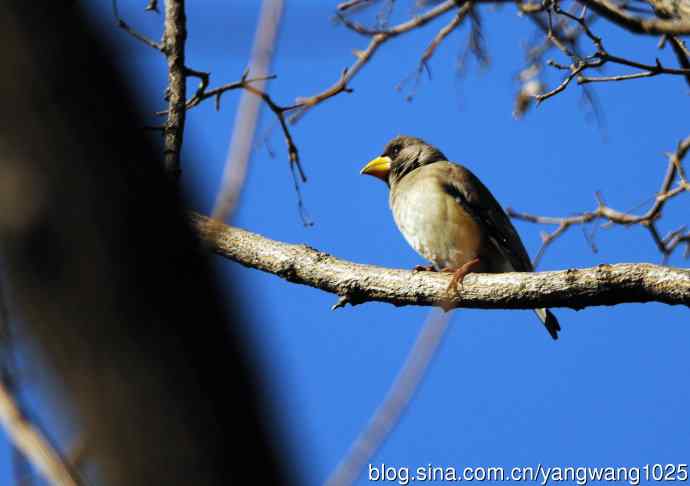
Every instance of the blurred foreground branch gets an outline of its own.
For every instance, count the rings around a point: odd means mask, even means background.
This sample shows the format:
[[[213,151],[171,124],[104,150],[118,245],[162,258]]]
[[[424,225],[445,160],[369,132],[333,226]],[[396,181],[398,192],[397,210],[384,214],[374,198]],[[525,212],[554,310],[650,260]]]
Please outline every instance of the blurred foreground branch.
[[[53,484],[65,486],[78,486],[82,483],[77,475],[37,428],[25,417],[10,391],[4,384],[0,383],[0,421],[5,432],[12,442],[41,474]]]
[[[686,270],[642,263],[634,264],[601,265],[592,268],[533,273],[471,274],[465,279],[465,285],[458,295],[450,296],[445,293],[450,276],[446,274],[389,269],[345,261],[304,245],[282,243],[239,229],[220,224],[200,215],[192,214],[191,219],[201,237],[214,252],[248,267],[271,273],[291,282],[306,285],[342,296],[336,307],[349,303],[353,305],[374,301],[391,303],[397,306],[409,305],[507,309],[527,309],[541,307],[567,307],[578,309],[593,306],[628,303],[657,302],[690,306],[690,270]]]

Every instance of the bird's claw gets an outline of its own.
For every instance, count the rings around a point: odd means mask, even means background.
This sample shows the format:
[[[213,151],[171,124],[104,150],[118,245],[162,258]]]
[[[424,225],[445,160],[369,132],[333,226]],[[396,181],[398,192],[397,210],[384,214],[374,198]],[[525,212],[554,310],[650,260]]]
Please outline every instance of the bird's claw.
[[[456,269],[447,268],[442,271],[446,272],[453,273],[452,278],[446,291],[449,294],[459,295],[458,286],[463,290],[463,282],[466,275],[473,272],[480,262],[479,258],[474,258]]]

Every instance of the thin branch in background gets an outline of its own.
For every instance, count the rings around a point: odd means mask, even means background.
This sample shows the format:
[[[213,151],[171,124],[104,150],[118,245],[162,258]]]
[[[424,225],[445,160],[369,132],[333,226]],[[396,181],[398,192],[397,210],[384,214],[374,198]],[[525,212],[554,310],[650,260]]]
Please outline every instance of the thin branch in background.
[[[148,3],[145,8],[146,11],[153,11],[157,13],[161,13],[160,12],[158,8],[158,0],[149,0]]]
[[[378,0],[350,0],[339,3],[336,7],[337,12],[345,12],[345,11],[358,9],[372,4]]]
[[[296,104],[300,106],[290,118],[290,122],[294,123],[315,106],[343,92],[351,92],[348,84],[369,61],[381,45],[393,38],[421,27],[455,8],[459,8],[463,2],[458,2],[454,0],[446,0],[435,7],[418,16],[387,29],[371,29],[350,20],[339,12],[337,16],[346,27],[366,37],[370,37],[370,41],[365,50],[355,52],[356,60],[350,67],[344,70],[338,81],[323,91],[308,97],[297,98]]]
[[[249,77],[249,70],[245,71],[239,81],[225,84],[209,90],[210,76],[208,72],[197,71],[187,67],[186,69],[187,75],[199,78],[200,83],[195,93],[186,103],[186,109],[190,110],[209,98],[214,98],[216,111],[220,110],[221,97],[225,92],[242,89],[263,100],[276,117],[281,127],[288,151],[290,168],[298,201],[298,209],[302,222],[306,226],[314,225],[309,217],[304,204],[301,189],[301,184],[306,182],[307,178],[302,166],[297,146],[294,141],[285,118],[286,114],[299,107],[299,105],[285,106],[278,105],[263,88],[265,81],[275,79],[276,75],[268,75]],[[247,154],[251,154],[253,143],[246,147]],[[156,115],[168,115],[168,110],[156,112]],[[238,172],[234,177],[241,177],[242,182],[245,176]],[[240,184],[239,189],[243,183],[238,179],[232,184]],[[236,203],[236,198],[229,203],[233,208]],[[256,86],[261,83],[262,89]],[[231,159],[226,162],[230,163]]]
[[[680,141],[675,151],[668,155],[668,165],[660,188],[653,200],[652,204],[645,214],[637,215],[612,209],[606,205],[600,194],[596,194],[597,206],[593,211],[565,217],[554,217],[540,216],[516,211],[511,208],[507,208],[507,212],[512,218],[538,224],[553,225],[557,227],[551,232],[542,235],[542,244],[534,262],[536,268],[548,247],[571,227],[590,223],[599,220],[604,220],[602,227],[608,227],[614,224],[626,226],[637,225],[647,228],[654,242],[662,255],[664,263],[679,245],[686,244],[685,256],[690,250],[690,232],[684,233],[685,228],[676,231],[663,238],[659,235],[656,224],[666,204],[672,199],[684,193],[690,193],[690,183],[687,179],[682,165],[682,161],[690,150],[690,135],[685,140]]]
[[[266,81],[276,78],[267,73],[278,27],[278,21],[282,13],[282,1],[273,5],[265,2],[261,12],[268,12],[261,17],[253,52],[252,71],[260,73],[250,78],[248,69],[239,81],[223,85],[209,90],[210,73],[193,69],[185,65],[186,19],[183,0],[172,0],[166,3],[163,42],[156,43],[135,31],[120,18],[116,0],[112,0],[113,13],[120,27],[142,42],[163,52],[168,62],[168,85],[166,91],[167,109],[155,114],[168,117],[164,125],[145,127],[149,130],[163,130],[165,166],[168,172],[176,178],[180,173],[180,160],[187,110],[197,106],[206,99],[214,98],[218,111],[222,95],[228,91],[241,89],[252,94],[242,97],[237,116],[223,182],[216,204],[217,216],[227,215],[235,205],[244,180],[254,132],[258,117],[259,104],[255,96],[264,101],[279,120],[288,149],[289,165],[295,185],[300,216],[306,227],[313,224],[306,213],[300,187],[307,179],[301,164],[298,150],[286,122],[286,114],[297,109],[301,105],[283,106],[276,104],[265,90]],[[191,99],[186,100],[186,81],[188,77],[196,77],[201,81]],[[146,10],[155,10],[158,6],[156,0],[150,0]],[[229,164],[237,158],[237,163]],[[229,192],[224,192],[223,187],[227,188]]]
[[[685,77],[687,83],[690,87],[690,51],[685,44],[683,40],[680,39],[675,36],[669,36],[668,40],[678,60],[680,67],[689,71],[689,73]]]
[[[690,68],[670,68],[663,66],[658,59],[653,65],[639,62],[610,54],[604,47],[602,39],[591,31],[584,13],[578,15],[562,10],[557,1],[551,1],[549,10],[547,11],[550,19],[552,13],[570,20],[580,26],[583,32],[595,46],[596,50],[594,54],[584,57],[572,51],[563,45],[557,44],[562,53],[571,58],[571,63],[568,67],[570,72],[557,87],[545,93],[537,95],[535,100],[539,103],[561,92],[575,79],[579,85],[597,82],[617,82],[656,76],[663,74],[684,76],[686,80],[690,78]],[[610,63],[636,68],[639,72],[608,76],[584,76],[585,71],[589,69],[598,69]],[[548,64],[559,69],[565,69],[562,65],[554,61],[550,60]],[[552,31],[549,23],[549,37]]]
[[[380,10],[376,16],[377,24],[380,29],[384,29],[389,25],[389,21],[394,9],[395,4],[395,0],[384,0],[386,5]]]
[[[584,57],[578,45],[578,40],[583,32],[578,24],[569,23],[566,18],[559,17],[554,24],[550,2],[543,2],[538,4],[534,4],[525,9],[526,4],[517,4],[522,13],[527,13],[529,18],[543,35],[539,36],[537,40],[526,45],[526,64],[517,77],[520,82],[520,87],[516,95],[513,113],[514,118],[521,118],[534,103],[539,95],[544,94],[546,84],[543,78],[543,65],[548,63],[542,58],[551,50],[556,48],[568,55],[573,54],[579,57]],[[592,89],[588,86],[582,86],[584,104],[590,107],[599,128],[605,133],[605,126],[603,114]],[[586,19],[590,22],[597,19],[593,14]],[[577,5],[573,3],[572,8]]]
[[[253,83],[262,82],[275,79],[276,75],[269,75],[257,77],[249,77],[249,72],[247,69],[240,80],[222,85],[212,89],[208,90],[210,73],[199,73],[206,76],[200,77],[201,81],[194,95],[188,100],[186,105],[188,110],[194,108],[207,99],[211,98],[215,98],[215,105],[217,112],[220,108],[220,103],[222,95],[229,91],[240,89],[245,89]],[[292,107],[282,108],[285,111],[291,109]],[[167,112],[157,112],[157,115],[163,114]]]
[[[413,74],[414,80],[412,91],[406,97],[406,101],[411,101],[415,96],[422,74],[426,70],[431,79],[431,74],[428,62],[435,53],[440,44],[461,24],[473,7],[473,3],[470,0],[461,7],[453,18],[445,25],[440,29],[421,55],[418,66]],[[406,82],[409,78],[396,85],[396,90],[401,90]]]
[[[324,484],[328,486],[345,486],[353,484],[369,460],[381,446],[399,421],[402,414],[413,397],[445,335],[452,313],[446,313],[437,309],[431,311],[404,363],[382,402],[374,413],[367,425],[352,444],[348,452]]]
[[[487,68],[490,64],[490,58],[484,42],[481,25],[481,18],[477,9],[472,9],[470,12],[471,26],[468,47],[481,68]]]
[[[112,0],[112,8],[113,14],[116,20],[117,26],[122,29],[130,35],[137,40],[154,49],[163,52],[163,44],[155,41],[140,33],[134,29],[127,23],[123,20],[119,14],[118,5],[117,0]]]
[[[249,70],[257,80],[252,84],[246,83],[246,79],[242,80],[245,91],[242,95],[235,117],[231,139],[221,186],[212,213],[212,218],[221,221],[226,219],[235,207],[246,177],[246,173],[257,125],[261,100],[262,98],[282,121],[280,126],[285,126],[283,115],[284,110],[277,106],[265,92],[266,81],[283,9],[283,0],[273,1],[265,0],[262,4],[252,52],[252,58]],[[297,150],[288,131],[285,131],[290,154],[291,168],[297,159]]]

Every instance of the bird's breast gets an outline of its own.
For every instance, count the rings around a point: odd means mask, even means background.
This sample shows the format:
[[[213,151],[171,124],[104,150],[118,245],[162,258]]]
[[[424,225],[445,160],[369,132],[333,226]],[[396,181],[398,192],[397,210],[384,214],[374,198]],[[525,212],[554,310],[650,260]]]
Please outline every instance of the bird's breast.
[[[432,263],[438,269],[459,267],[479,255],[483,239],[483,232],[478,224],[451,195],[444,191],[435,178],[418,178],[405,185],[405,180],[401,181],[401,185],[392,190],[390,196],[390,204],[396,224],[408,243],[421,255]]]

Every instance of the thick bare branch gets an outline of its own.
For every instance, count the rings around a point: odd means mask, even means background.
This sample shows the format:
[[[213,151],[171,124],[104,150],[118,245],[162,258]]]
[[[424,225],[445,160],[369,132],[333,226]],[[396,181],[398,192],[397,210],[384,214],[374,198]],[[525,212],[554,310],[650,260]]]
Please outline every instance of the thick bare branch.
[[[185,63],[185,46],[187,35],[186,27],[185,0],[167,0],[165,4],[165,24],[163,38],[163,51],[166,57],[168,66],[168,85],[166,95],[168,102],[168,114],[164,131],[164,162],[166,170],[176,178],[180,172],[180,161],[185,123],[186,113],[186,78],[188,73]]]
[[[585,5],[603,17],[620,26],[634,33],[640,34],[659,35],[667,34],[686,35],[690,35],[690,21],[675,19],[644,18],[631,15],[622,8],[608,0],[578,0],[581,4]]]
[[[652,301],[690,306],[690,271],[648,264],[629,264],[603,265],[593,268],[534,273],[472,274],[466,278],[463,290],[457,295],[447,295],[449,275],[431,272],[416,272],[384,268],[345,261],[304,245],[282,243],[239,229],[226,226],[200,215],[191,215],[192,223],[202,239],[216,253],[246,266],[274,274],[291,282],[306,285],[345,297],[346,301],[353,305],[374,301],[389,303],[398,306],[410,305],[479,308],[503,308],[524,309],[542,307],[568,307],[576,309],[593,306]]]

